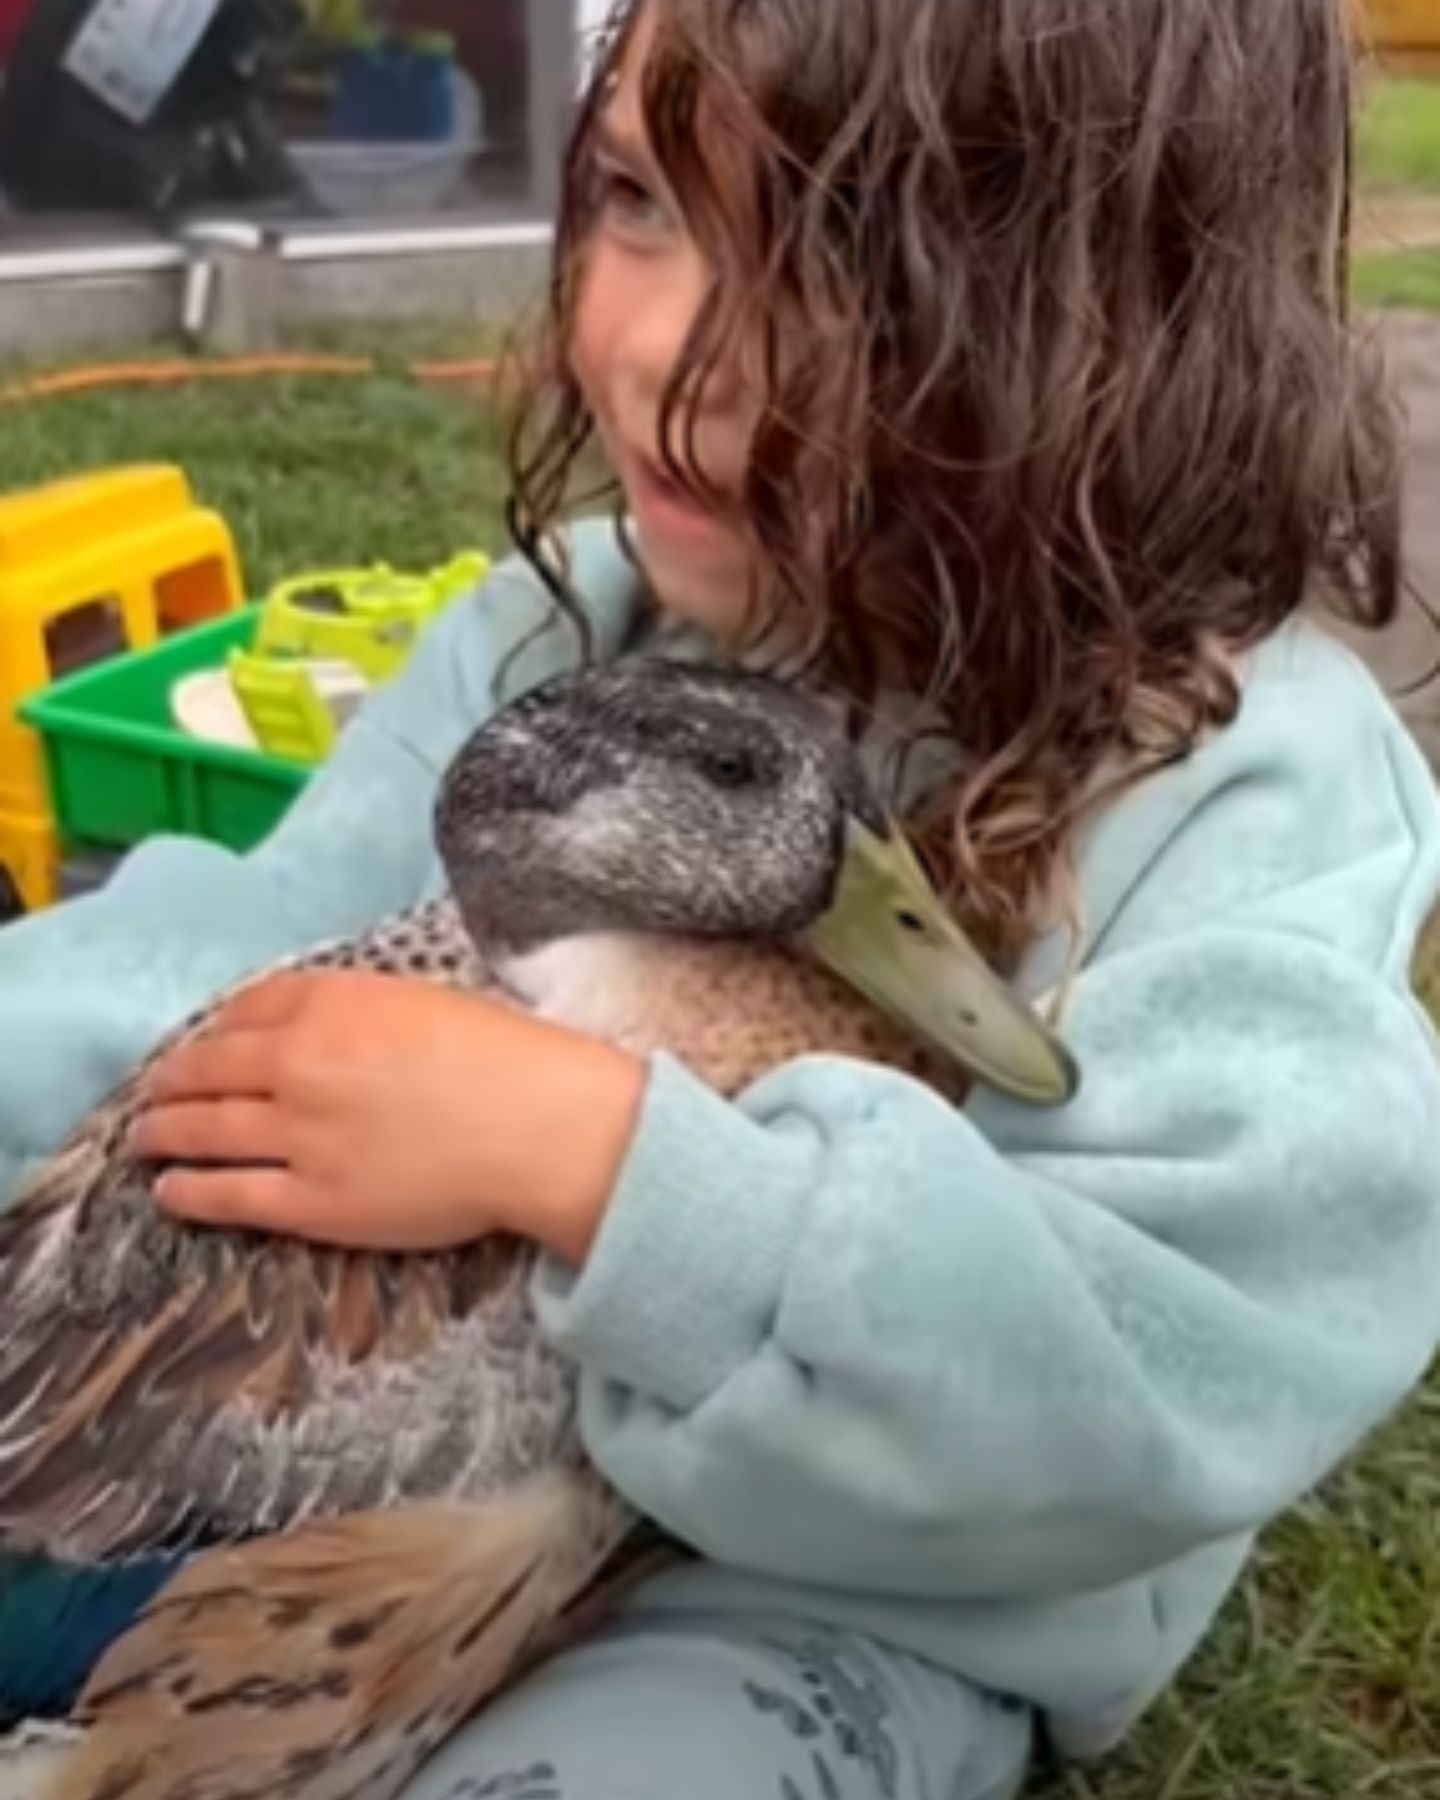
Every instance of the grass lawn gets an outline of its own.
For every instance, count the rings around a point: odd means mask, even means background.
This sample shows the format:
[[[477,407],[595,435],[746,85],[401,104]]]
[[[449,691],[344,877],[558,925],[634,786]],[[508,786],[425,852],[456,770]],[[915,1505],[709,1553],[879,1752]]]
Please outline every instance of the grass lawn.
[[[1099,1772],[1036,1785],[1037,1800],[1440,1800],[1440,1388],[1439,1383],[1408,1408],[1326,1492],[1270,1534],[1254,1575],[1229,1609],[1213,1644],[1120,1760]],[[330,559],[384,556],[400,563],[435,560],[466,542],[492,539],[500,486],[497,438],[483,407],[462,393],[424,389],[385,375],[360,380],[263,380],[251,385],[70,397],[11,409],[0,424],[0,488],[121,457],[176,456],[234,524],[254,591],[283,572]],[[1423,977],[1440,1007],[1440,946],[1436,944]]]
[[[1392,78],[1375,81],[1363,109],[1357,155],[1358,178],[1368,207],[1383,214],[1388,204],[1399,202],[1403,206],[1431,196],[1435,200],[1434,231],[1427,230],[1427,246],[1404,251],[1381,251],[1358,257],[1354,273],[1355,298],[1364,306],[1440,311],[1440,80]]]
[[[279,379],[158,391],[114,390],[22,404],[0,411],[0,491],[106,464],[155,458],[181,460],[205,501],[220,508],[235,534],[251,590],[257,596],[278,577],[310,567],[384,559],[405,566],[430,566],[472,543],[497,544],[503,446],[489,411],[466,392],[422,388],[397,373],[368,378]]]
[[[1357,149],[1360,180],[1373,191],[1424,190],[1440,193],[1440,80],[1388,77],[1374,81],[1365,100]]]
[[[1401,308],[1440,313],[1440,243],[1433,246],[1409,251],[1361,257],[1355,262],[1353,288],[1357,304],[1369,308]]]

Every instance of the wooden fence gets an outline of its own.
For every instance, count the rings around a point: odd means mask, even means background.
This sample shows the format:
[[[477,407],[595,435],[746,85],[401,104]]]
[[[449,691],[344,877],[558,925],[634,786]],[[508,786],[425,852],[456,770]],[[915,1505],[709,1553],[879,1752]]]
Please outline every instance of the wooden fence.
[[[1381,53],[1430,55],[1440,58],[1440,0],[1362,0],[1362,10],[1367,17],[1367,34]]]

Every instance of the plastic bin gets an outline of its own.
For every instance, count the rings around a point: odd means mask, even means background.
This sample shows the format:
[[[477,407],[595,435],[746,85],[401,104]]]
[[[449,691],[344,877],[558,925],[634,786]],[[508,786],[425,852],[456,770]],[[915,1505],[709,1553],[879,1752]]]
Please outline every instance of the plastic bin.
[[[186,734],[172,722],[170,691],[179,678],[201,669],[224,667],[229,649],[251,645],[261,610],[254,605],[172,637],[147,650],[111,659],[72,675],[30,696],[18,707],[21,719],[40,734],[46,751],[52,806],[60,835],[66,844],[126,848],[158,833],[198,836],[240,851],[249,850],[277,824],[314,771],[308,766],[258,752],[207,742]]]
[[[478,89],[457,69],[453,71],[454,111],[450,136],[439,140],[371,140],[291,139],[286,149],[317,204],[330,215],[379,217],[388,213],[411,215],[442,211],[462,187],[470,163],[486,148],[483,104]]]

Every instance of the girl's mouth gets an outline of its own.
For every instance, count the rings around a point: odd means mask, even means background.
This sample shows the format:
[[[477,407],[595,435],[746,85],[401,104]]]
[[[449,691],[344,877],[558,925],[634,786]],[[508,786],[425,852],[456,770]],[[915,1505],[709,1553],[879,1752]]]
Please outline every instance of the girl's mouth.
[[[667,537],[694,539],[728,535],[726,522],[716,507],[671,477],[658,463],[648,456],[638,456],[632,463],[627,489],[629,500],[641,529]]]

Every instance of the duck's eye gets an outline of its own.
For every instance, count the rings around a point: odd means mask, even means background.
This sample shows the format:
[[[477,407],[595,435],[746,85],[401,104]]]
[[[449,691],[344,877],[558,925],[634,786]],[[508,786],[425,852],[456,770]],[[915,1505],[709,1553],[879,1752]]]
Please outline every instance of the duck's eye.
[[[752,785],[757,781],[759,772],[755,759],[746,751],[738,749],[715,751],[705,756],[702,767],[707,779],[716,786],[731,789],[736,789]]]
[[[924,922],[918,915],[911,911],[902,909],[895,914],[897,924],[905,931],[911,935],[920,936],[926,935],[926,926]]]

